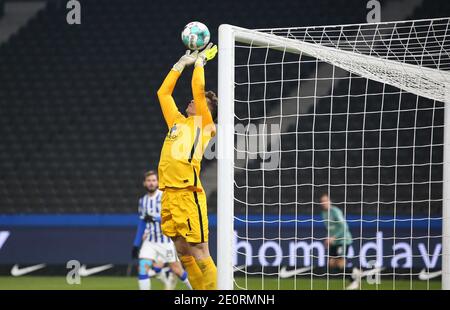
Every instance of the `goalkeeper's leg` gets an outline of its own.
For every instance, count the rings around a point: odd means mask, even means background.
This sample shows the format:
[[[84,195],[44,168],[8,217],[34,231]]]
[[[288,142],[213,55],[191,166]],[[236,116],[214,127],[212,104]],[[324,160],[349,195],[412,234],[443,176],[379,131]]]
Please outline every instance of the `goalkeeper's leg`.
[[[190,244],[191,252],[195,259],[197,264],[202,272],[205,289],[210,290],[217,290],[217,269],[215,264],[210,255],[209,250],[208,243],[199,243],[197,244]]]
[[[187,201],[189,201],[192,207],[187,210],[189,222],[187,224],[186,231],[181,235],[186,237],[185,239],[189,246],[189,251],[194,258],[203,275],[203,283],[206,290],[213,290],[217,289],[217,269],[214,262],[210,256],[208,244],[208,237],[209,233],[208,228],[208,222],[206,196],[204,192],[193,192],[184,196]]]
[[[179,258],[183,266],[187,273],[188,280],[194,290],[201,290],[205,289],[203,281],[203,274],[201,270],[197,264],[194,257],[192,256],[189,248],[189,244],[181,237],[179,236],[172,239],[174,242]]]
[[[162,216],[162,223],[163,232],[168,236],[172,237],[176,247],[178,255],[188,274],[189,281],[194,289],[216,289],[217,285],[217,269],[210,255],[208,245],[208,224],[206,198],[204,192],[199,193],[188,190],[179,190],[171,194],[176,196],[172,203],[170,216]],[[166,203],[169,196],[165,195]]]

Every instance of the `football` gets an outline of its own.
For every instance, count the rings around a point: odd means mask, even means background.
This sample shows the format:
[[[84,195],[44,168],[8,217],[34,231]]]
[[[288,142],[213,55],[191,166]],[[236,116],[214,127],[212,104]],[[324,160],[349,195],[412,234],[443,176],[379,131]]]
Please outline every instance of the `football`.
[[[182,41],[187,48],[191,50],[200,50],[204,48],[209,42],[210,38],[210,32],[207,26],[203,23],[194,21],[187,24],[184,28],[181,34]]]

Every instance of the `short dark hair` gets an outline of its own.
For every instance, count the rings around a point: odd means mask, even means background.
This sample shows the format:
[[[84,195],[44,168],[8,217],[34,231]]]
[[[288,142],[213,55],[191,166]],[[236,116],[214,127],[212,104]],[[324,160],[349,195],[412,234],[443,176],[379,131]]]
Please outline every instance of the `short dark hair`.
[[[154,170],[150,170],[146,172],[145,172],[144,176],[144,180],[146,180],[147,177],[154,175],[157,177],[158,177],[157,172]]]
[[[218,98],[214,91],[210,91],[212,90],[205,92],[205,97],[207,98],[208,106],[209,109],[213,119],[213,121],[216,121],[217,116]]]

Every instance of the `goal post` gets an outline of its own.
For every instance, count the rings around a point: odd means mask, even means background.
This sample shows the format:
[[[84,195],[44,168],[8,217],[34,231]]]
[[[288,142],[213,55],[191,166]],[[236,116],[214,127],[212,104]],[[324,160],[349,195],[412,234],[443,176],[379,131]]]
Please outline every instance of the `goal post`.
[[[445,112],[444,121],[444,148],[443,181],[443,220],[442,243],[442,290],[450,290],[450,191],[449,187],[450,183],[450,89],[447,92],[447,99],[445,103],[444,114]]]
[[[217,251],[218,285],[218,289],[233,289],[233,264],[232,260],[234,227],[233,223],[234,217],[234,106],[234,40],[235,40],[233,27],[229,25],[220,25],[219,30],[219,64],[218,89],[219,98],[218,107],[218,122],[219,128],[224,128],[224,130],[218,130],[218,138],[217,151],[218,157],[217,202]]]
[[[276,288],[284,288],[285,261],[310,283],[312,290],[314,278],[326,280],[326,288],[330,288],[330,270],[326,266],[324,275],[314,271],[315,265],[330,249],[321,249],[318,244],[326,238],[316,230],[324,223],[316,209],[317,194],[325,192],[340,198],[337,202],[346,218],[352,213],[360,214],[347,221],[357,232],[354,241],[359,251],[378,238],[380,227],[386,226],[391,234],[387,239],[392,241],[393,252],[385,255],[392,261],[392,270],[387,273],[396,289],[397,277],[401,275],[395,247],[407,244],[412,248],[418,240],[423,240],[423,246],[431,256],[439,240],[443,250],[439,254],[442,271],[442,289],[450,289],[450,193],[445,187],[450,181],[450,109],[439,104],[449,102],[450,76],[450,49],[449,18],[426,20],[331,26],[250,30],[230,25],[219,26],[218,112],[217,247],[218,289],[251,288],[249,277],[253,277],[263,282],[261,288],[269,287],[270,276],[276,279]],[[361,115],[362,144],[356,147],[351,146],[359,128],[352,130],[352,108],[357,105],[363,107],[354,114]],[[415,287],[412,278],[420,274],[414,268],[420,254],[413,253],[404,264],[410,289]],[[356,185],[350,180],[356,168],[360,169],[360,202],[350,198]],[[384,163],[383,145],[391,142],[395,163]],[[247,263],[238,263],[239,255],[262,261],[261,266],[248,268]],[[316,161],[324,155],[315,151],[328,152],[329,166],[316,166]],[[278,152],[277,168],[265,168],[265,161]],[[245,284],[237,286],[234,279],[235,270],[243,272]],[[329,129],[315,132],[323,117],[328,117]],[[429,161],[422,163],[417,154],[428,147]],[[402,181],[403,169],[410,161],[410,180]],[[414,137],[408,145],[401,145],[404,130]],[[403,115],[408,114],[416,122],[411,126],[403,126]],[[336,166],[334,157],[337,152],[345,153],[344,161]],[[381,102],[378,110],[367,107],[374,97]],[[378,146],[365,146],[369,141],[373,134],[377,135]],[[345,177],[341,184],[331,180],[335,172]],[[251,142],[263,143],[263,150],[251,150]],[[237,133],[235,126],[238,121],[244,123],[245,132]],[[327,133],[328,145],[321,149],[324,140],[315,137]],[[413,192],[428,187],[425,199]],[[365,86],[365,93],[358,93],[353,88],[355,84]],[[369,128],[374,121],[372,114],[378,116],[379,128]],[[360,157],[358,168],[351,161],[357,151]],[[435,176],[435,166],[442,166],[442,178]],[[441,234],[431,231],[437,222],[441,223]],[[245,241],[237,256],[235,247],[239,240]],[[307,147],[300,145],[306,136],[313,141]],[[362,268],[360,255],[353,253],[358,262],[352,266]],[[264,131],[273,125],[278,125],[278,133]],[[300,129],[302,123],[311,121],[311,129]],[[421,145],[424,133],[430,134],[430,141]],[[420,120],[422,113],[431,113],[429,121]],[[377,151],[378,161],[366,158],[367,154],[373,157],[373,151]],[[241,136],[244,140],[244,149],[236,145]],[[248,184],[236,182],[236,176],[252,183]],[[429,271],[436,266],[427,263],[423,270]],[[410,235],[400,235],[399,229],[409,230]],[[396,109],[385,108],[396,102],[400,106]],[[300,288],[294,271],[294,288]],[[339,122],[346,125],[333,133],[333,127],[339,127]],[[332,142],[336,136],[345,136],[342,141]],[[242,227],[242,232],[236,234],[235,224]],[[440,150],[443,154],[442,161],[435,158]],[[320,106],[329,107],[328,112],[320,112]],[[260,247],[259,251],[252,250],[252,242]],[[262,232],[262,237],[254,236],[253,230]],[[264,133],[250,131],[253,125]],[[302,275],[299,267],[311,270]],[[328,170],[328,176],[318,173],[323,169]],[[394,189],[387,194],[385,188],[389,185]],[[238,203],[241,216],[234,213]],[[364,235],[373,229],[377,235]],[[260,183],[252,181],[262,174]],[[246,106],[242,109],[235,110],[237,104]],[[264,251],[271,246],[276,253]],[[235,96],[239,87],[243,96]],[[403,150],[410,151],[412,155],[403,155]],[[419,217],[417,210],[429,217]],[[303,254],[296,254],[297,249],[304,249]],[[302,257],[304,266],[296,263]],[[289,147],[282,144],[287,140],[291,143]],[[433,213],[439,205],[441,213]],[[319,183],[328,177],[328,184]],[[441,193],[434,189],[441,184]],[[348,105],[339,111],[338,105]],[[289,255],[284,254],[284,248],[289,249]],[[259,162],[254,156],[263,155]],[[442,113],[443,125],[438,121]],[[427,235],[416,235],[419,230]],[[343,269],[343,280],[348,270]],[[301,232],[310,231],[308,237]],[[392,178],[388,175],[393,168]],[[335,146],[342,142],[343,147]]]

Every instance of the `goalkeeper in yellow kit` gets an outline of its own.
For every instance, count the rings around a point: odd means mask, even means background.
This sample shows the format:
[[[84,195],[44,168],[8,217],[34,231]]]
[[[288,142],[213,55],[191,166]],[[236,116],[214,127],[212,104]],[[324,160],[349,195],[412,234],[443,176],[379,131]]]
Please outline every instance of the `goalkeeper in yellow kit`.
[[[164,234],[172,238],[175,244],[179,257],[187,272],[190,283],[194,289],[216,289],[217,283],[217,269],[209,253],[208,240],[208,224],[206,198],[200,179],[200,167],[203,153],[209,142],[216,132],[214,121],[217,109],[217,96],[211,91],[205,92],[205,86],[204,67],[207,61],[213,59],[217,52],[217,47],[209,44],[201,53],[187,51],[173,67],[158,90],[158,97],[164,117],[168,127],[168,132],[162,148],[158,170],[160,178],[159,187],[164,192],[162,197],[161,226]],[[185,68],[190,65],[195,65],[192,77],[192,87],[193,99],[189,103],[186,109],[186,116],[179,112],[172,95],[176,82]]]

